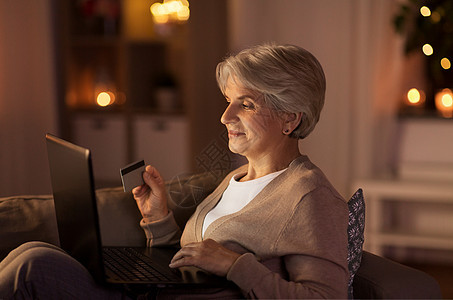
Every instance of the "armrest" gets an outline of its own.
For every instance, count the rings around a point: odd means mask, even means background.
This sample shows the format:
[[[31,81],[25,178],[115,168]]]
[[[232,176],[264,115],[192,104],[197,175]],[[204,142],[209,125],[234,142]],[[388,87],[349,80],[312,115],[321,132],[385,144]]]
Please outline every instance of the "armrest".
[[[440,299],[442,297],[439,285],[435,279],[429,275],[423,272],[403,265],[382,257],[364,251],[362,257],[361,265],[354,279],[353,285],[354,291],[354,298],[363,299],[393,299],[397,298],[402,299]]]
[[[54,211],[54,203],[51,195],[23,195],[21,196],[15,196],[0,198],[0,259],[4,256],[11,250],[23,243],[28,241],[37,240],[43,241],[59,245],[58,231]]]

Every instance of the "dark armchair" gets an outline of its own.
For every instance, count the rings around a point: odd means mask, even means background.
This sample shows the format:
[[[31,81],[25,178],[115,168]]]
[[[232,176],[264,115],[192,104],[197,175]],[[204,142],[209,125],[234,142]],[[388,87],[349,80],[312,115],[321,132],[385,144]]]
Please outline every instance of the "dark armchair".
[[[361,188],[349,199],[350,221],[348,231],[350,251],[349,256],[350,260],[349,269],[355,273],[353,280],[353,299],[442,299],[440,288],[436,280],[426,273],[406,266],[366,251],[361,250],[363,242],[365,202]],[[185,222],[192,213],[195,205],[216,187],[217,183],[206,173],[185,177],[176,178],[167,185],[171,196],[169,206],[174,209],[175,216],[179,224],[184,227]],[[357,260],[359,251],[361,259]]]
[[[406,266],[368,252],[364,251],[362,256],[362,260],[359,268],[355,276],[353,284],[354,292],[354,298],[359,299],[441,299],[442,297],[439,285],[435,279],[426,273]]]
[[[353,297],[357,299],[388,298],[441,298],[440,288],[436,281],[426,273],[399,264],[364,251],[362,255],[355,255],[356,258],[351,266],[355,273],[352,283],[353,289]],[[24,242],[32,240],[40,240],[59,245],[52,195],[29,195],[0,198],[0,260],[11,250]],[[100,189],[96,191],[103,244],[111,246],[144,246],[143,230],[138,226],[141,217],[131,193],[125,193],[119,188]],[[174,209],[175,217],[182,227],[199,202],[216,187],[217,183],[209,174],[197,174],[199,175],[177,177],[166,183],[170,196],[169,206]],[[359,206],[361,197],[355,197],[357,208],[356,212],[363,209]],[[356,247],[357,253],[361,253],[361,239],[354,239],[360,247]],[[350,225],[363,224],[360,217]],[[351,230],[356,228],[351,226]]]

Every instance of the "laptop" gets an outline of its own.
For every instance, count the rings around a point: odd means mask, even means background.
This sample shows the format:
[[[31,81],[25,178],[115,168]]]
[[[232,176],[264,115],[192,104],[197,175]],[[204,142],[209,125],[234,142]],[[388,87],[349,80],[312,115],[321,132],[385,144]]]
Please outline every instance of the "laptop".
[[[86,267],[96,281],[102,284],[116,284],[152,287],[224,287],[232,284],[225,279],[205,272],[197,268],[188,267],[173,269],[168,266],[171,259],[178,249],[170,247],[102,247],[96,201],[91,156],[90,150],[64,140],[47,133],[46,139],[50,171],[60,243],[60,247]]]

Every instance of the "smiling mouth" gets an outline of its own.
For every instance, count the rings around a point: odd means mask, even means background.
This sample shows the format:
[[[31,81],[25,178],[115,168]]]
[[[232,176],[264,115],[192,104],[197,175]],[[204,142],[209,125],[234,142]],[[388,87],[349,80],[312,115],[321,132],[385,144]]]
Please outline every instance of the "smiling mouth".
[[[229,138],[232,138],[241,136],[245,136],[245,133],[237,131],[231,130],[229,130],[228,133]]]

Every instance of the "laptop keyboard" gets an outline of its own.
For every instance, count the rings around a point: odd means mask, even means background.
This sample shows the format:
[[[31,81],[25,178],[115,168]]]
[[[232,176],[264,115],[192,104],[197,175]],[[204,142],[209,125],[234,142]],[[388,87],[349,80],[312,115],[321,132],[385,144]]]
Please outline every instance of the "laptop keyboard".
[[[132,248],[103,248],[104,262],[107,268],[123,280],[140,282],[141,281],[152,281],[156,282],[161,281],[174,281],[179,279],[175,274],[164,274],[153,267],[150,258]]]

